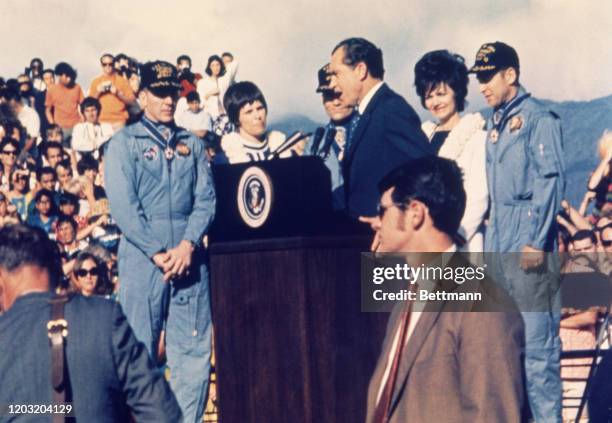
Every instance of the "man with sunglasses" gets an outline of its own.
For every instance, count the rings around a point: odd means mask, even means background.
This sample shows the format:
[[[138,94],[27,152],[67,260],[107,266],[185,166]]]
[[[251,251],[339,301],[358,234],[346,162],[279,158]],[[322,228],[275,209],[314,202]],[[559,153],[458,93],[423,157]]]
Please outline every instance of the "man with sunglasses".
[[[330,120],[320,137],[311,138],[304,150],[308,153],[321,156],[331,173],[333,207],[337,210],[345,210],[345,197],[343,187],[343,180],[341,164],[344,156],[347,143],[356,118],[354,107],[343,103],[340,99],[340,93],[336,93],[331,86],[331,77],[328,63],[318,70],[318,85],[316,92],[321,94],[324,108]]]
[[[514,48],[502,42],[484,43],[476,54],[475,64],[469,72],[476,74],[482,95],[494,111],[487,122],[486,163],[490,201],[489,220],[485,235],[485,252],[516,253],[491,255],[490,271],[495,272],[499,282],[512,295],[524,312],[526,343],[525,363],[529,403],[535,422],[561,422],[561,382],[559,369],[560,347],[559,333],[558,291],[553,288],[559,282],[553,277],[558,271],[552,252],[557,250],[557,229],[555,217],[559,210],[565,184],[565,168],[560,119],[541,102],[531,96],[519,82],[520,68],[518,55]]]
[[[215,207],[215,191],[203,144],[193,133],[175,125],[173,118],[181,87],[174,66],[165,61],[145,63],[141,68],[142,89],[138,97],[145,113],[140,121],[121,130],[107,144],[105,155],[105,185],[112,215],[123,234],[118,251],[120,284],[119,299],[137,336],[147,347],[152,358],[156,360],[161,331],[165,328],[166,354],[171,376],[170,382],[187,422],[200,422],[202,417],[210,367],[211,339],[211,323],[208,273],[202,240],[213,218]]]
[[[105,53],[100,59],[103,73],[91,82],[89,90],[89,96],[99,100],[101,107],[99,122],[108,123],[112,125],[115,132],[123,127],[128,119],[128,107],[136,101],[135,96],[126,78],[115,72],[114,63],[114,58],[110,53]]]

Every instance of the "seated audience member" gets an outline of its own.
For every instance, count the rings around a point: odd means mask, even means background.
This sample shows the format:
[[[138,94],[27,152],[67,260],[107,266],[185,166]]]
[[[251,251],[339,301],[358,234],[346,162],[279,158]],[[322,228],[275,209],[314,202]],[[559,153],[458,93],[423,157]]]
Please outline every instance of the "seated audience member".
[[[55,231],[59,249],[64,262],[68,262],[75,258],[78,253],[87,247],[87,243],[82,240],[80,242],[77,238],[77,222],[70,216],[64,215],[60,215],[56,222],[56,227]]]
[[[17,169],[17,158],[20,153],[19,143],[11,138],[4,138],[0,143],[0,162],[3,170],[0,182],[0,190],[6,193],[10,190],[10,183],[13,172]]]
[[[230,164],[267,160],[271,155],[286,139],[285,135],[277,131],[267,132],[267,104],[263,95],[257,86],[251,82],[243,81],[229,87],[224,98],[224,105],[231,123],[235,125],[237,131],[223,136],[221,143],[222,150]],[[289,157],[300,149],[297,145],[290,150],[285,151],[280,157]]]
[[[65,160],[66,156],[62,144],[52,141],[48,141],[41,143],[40,148],[42,163],[41,161],[42,166],[47,166],[53,168],[57,165],[60,161]]]
[[[99,155],[98,151],[104,143],[108,141],[114,133],[112,125],[106,122],[100,123],[99,119],[99,115],[101,108],[100,102],[96,99],[92,97],[88,97],[83,100],[80,106],[85,122],[78,123],[73,130],[71,145],[72,149],[80,153],[92,153],[96,159]]]
[[[57,217],[55,213],[55,209],[53,197],[53,192],[46,189],[41,189],[36,194],[34,198],[35,212],[31,214],[29,214],[27,222],[29,225],[43,229],[48,234],[51,239],[55,239],[54,227]]]
[[[68,183],[72,180],[73,176],[73,172],[69,160],[63,160],[56,165],[55,168],[57,179],[58,185],[58,190],[61,194],[64,192]]]
[[[80,252],[76,258],[72,274],[71,280],[74,290],[85,296],[102,295],[108,295],[112,293],[112,286],[108,279],[106,266],[93,255],[86,252]]]
[[[28,151],[37,144],[40,138],[40,129],[41,123],[37,112],[31,107],[24,103],[25,100],[22,95],[16,92],[8,91],[9,94],[6,99],[14,114],[18,119],[25,130],[23,150]]]
[[[11,191],[9,191],[8,196],[10,203],[14,205],[18,214],[23,222],[27,221],[28,213],[28,207],[32,199],[32,195],[29,191],[28,183],[30,178],[28,170],[18,170],[13,173],[11,180],[12,179]]]
[[[444,49],[426,53],[415,65],[415,86],[423,107],[427,109],[436,120],[422,123],[422,129],[436,153],[440,156],[456,161],[463,173],[467,200],[466,207],[459,234],[465,243],[463,247],[464,251],[483,252],[484,236],[483,225],[485,214],[488,208],[488,192],[485,162],[486,133],[484,129],[485,121],[479,113],[459,115],[464,109],[469,84],[468,71],[463,58]]]
[[[15,207],[11,205],[6,196],[1,190],[0,193],[0,227],[11,224],[19,224],[20,220]]]
[[[53,124],[49,125],[45,133],[45,141],[52,142],[63,143],[64,141],[64,134],[62,129],[59,125]]]
[[[206,136],[207,132],[211,130],[212,126],[211,118],[200,105],[200,99],[199,95],[195,90],[186,95],[186,100],[188,108],[179,113],[177,106],[177,113],[175,113],[175,123],[180,126],[188,130],[203,139]]]
[[[104,190],[99,184],[99,177],[98,179],[99,171],[99,165],[98,161],[94,159],[91,155],[85,154],[79,161],[77,165],[78,172],[81,177],[85,177],[93,186],[94,198],[97,200],[106,197]]]
[[[578,230],[571,238],[570,249],[570,262],[565,266],[564,271],[570,273],[594,272],[598,269],[597,250],[597,238],[595,234],[592,230]]]

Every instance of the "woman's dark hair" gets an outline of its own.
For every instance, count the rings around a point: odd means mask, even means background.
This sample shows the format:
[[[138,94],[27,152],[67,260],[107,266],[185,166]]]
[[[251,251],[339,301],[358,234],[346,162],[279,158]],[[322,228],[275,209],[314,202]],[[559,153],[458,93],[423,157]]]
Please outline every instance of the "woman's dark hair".
[[[463,57],[445,50],[437,50],[426,53],[416,64],[414,69],[415,75],[415,85],[417,93],[420,97],[422,106],[425,107],[425,99],[429,91],[435,88],[439,83],[445,83],[454,91],[457,110],[460,112],[464,110],[467,93],[467,89],[469,81],[467,68]]]
[[[77,73],[75,69],[72,66],[65,62],[59,62],[55,67],[54,71],[55,75],[59,76],[61,75],[65,75],[71,78],[71,82],[73,85],[76,81]]]
[[[226,92],[223,100],[223,104],[228,116],[230,122],[238,127],[239,125],[239,115],[241,108],[256,101],[260,101],[267,111],[267,104],[262,93],[254,83],[247,81],[243,81],[234,84],[229,87]]]
[[[465,210],[466,198],[461,170],[454,161],[436,156],[430,156],[410,161],[387,174],[377,185],[381,194],[393,187],[392,198],[394,202],[406,206],[413,200],[418,200],[427,206],[435,227],[452,237],[456,235]]]
[[[47,189],[40,189],[36,194],[33,199],[35,203],[38,203],[43,197],[47,197],[50,201],[53,206],[53,192]]]
[[[224,63],[222,59],[222,58],[217,55],[213,55],[208,58],[208,60],[207,65],[205,69],[206,74],[212,77],[211,64],[214,60],[219,62],[221,67],[220,72],[218,76],[222,76],[224,75],[226,71]]]
[[[89,170],[93,170],[98,171],[99,164],[97,160],[90,154],[84,154],[77,164],[77,170],[79,175],[83,175],[85,171]]]
[[[98,270],[98,276],[97,283],[95,289],[96,295],[107,295],[111,294],[113,290],[113,286],[109,280],[108,274],[108,270],[106,264],[100,260],[94,255],[88,252],[82,252],[77,255],[74,267],[72,272],[75,272],[81,269],[85,261],[91,260],[95,263]]]

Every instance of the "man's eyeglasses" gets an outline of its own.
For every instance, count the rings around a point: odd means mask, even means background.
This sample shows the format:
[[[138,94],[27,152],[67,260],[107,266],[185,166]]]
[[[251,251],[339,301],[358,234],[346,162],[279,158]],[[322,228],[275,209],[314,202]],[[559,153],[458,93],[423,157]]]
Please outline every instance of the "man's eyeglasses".
[[[103,62],[101,63],[103,67],[110,67],[108,66],[112,67],[114,63],[112,62]]]
[[[601,242],[602,246],[607,247],[608,247],[612,246],[612,239],[608,240],[601,239]]]
[[[8,155],[17,156],[17,151],[15,150],[2,150],[2,154]]]
[[[377,215],[381,220],[388,209],[394,206],[403,211],[406,209],[406,205],[402,203],[393,202],[390,206],[383,206],[380,202],[377,206]]]
[[[98,276],[99,272],[97,267],[95,267],[91,269],[80,269],[76,271],[75,270],[75,275],[80,278],[85,277],[88,275],[94,276]]]

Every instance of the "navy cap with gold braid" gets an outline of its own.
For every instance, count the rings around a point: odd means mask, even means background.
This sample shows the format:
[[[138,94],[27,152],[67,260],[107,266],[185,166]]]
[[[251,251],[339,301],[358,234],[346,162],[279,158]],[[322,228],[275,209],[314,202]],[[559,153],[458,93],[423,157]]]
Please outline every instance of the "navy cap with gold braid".
[[[172,95],[181,88],[176,69],[172,64],[164,61],[153,61],[142,64],[140,69],[141,85],[141,89],[147,89],[157,96],[161,96]]]
[[[483,44],[477,52],[475,62],[469,71],[469,73],[474,73],[478,76],[492,75],[501,70],[512,67],[519,71],[519,59],[515,49],[512,47],[502,42],[496,41],[497,42]]]

